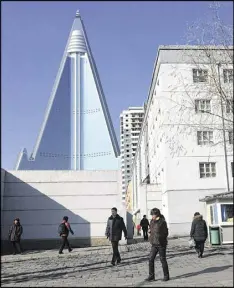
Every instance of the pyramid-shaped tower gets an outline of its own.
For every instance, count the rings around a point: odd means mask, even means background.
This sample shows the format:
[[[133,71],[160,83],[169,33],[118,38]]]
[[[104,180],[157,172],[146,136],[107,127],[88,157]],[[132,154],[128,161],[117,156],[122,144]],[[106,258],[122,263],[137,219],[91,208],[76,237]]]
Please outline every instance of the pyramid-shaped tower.
[[[16,170],[113,170],[118,169],[118,164],[119,148],[108,109],[98,73],[92,54],[83,22],[78,11],[72,26],[72,27],[64,53],[51,94],[41,129],[33,151],[29,158],[26,149],[21,150],[16,166]]]

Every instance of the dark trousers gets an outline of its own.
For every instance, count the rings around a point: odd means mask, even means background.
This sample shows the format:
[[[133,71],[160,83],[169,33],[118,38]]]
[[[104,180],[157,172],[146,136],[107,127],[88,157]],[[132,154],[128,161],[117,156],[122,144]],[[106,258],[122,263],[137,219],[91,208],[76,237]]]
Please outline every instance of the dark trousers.
[[[167,262],[166,257],[166,246],[156,246],[152,245],[149,258],[149,276],[155,276],[155,272],[154,265],[155,258],[158,252],[159,252],[160,260],[162,265],[164,276],[169,276],[169,271]]]
[[[113,254],[112,261],[110,262],[115,263],[116,261],[118,262],[122,261],[121,260],[120,254],[118,248],[119,241],[111,241],[113,252]]]
[[[148,227],[142,227],[144,240],[148,240]]]
[[[194,240],[195,242],[195,249],[197,253],[201,256],[202,256],[204,251],[205,241],[198,241]]]
[[[71,252],[71,248],[68,240],[68,236],[62,236],[62,244],[59,250],[59,252],[60,254],[63,250],[65,246],[66,244],[69,252],[70,250]]]
[[[12,241],[13,251],[14,249],[14,254],[18,252],[21,253],[22,253],[21,244],[20,246],[20,241]]]

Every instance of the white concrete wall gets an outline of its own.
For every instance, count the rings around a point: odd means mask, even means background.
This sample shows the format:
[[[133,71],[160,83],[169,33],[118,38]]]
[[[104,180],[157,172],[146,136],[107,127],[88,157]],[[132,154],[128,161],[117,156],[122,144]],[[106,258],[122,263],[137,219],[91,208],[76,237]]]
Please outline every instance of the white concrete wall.
[[[2,216],[3,231],[2,238],[6,239],[8,229],[15,217],[19,217],[24,228],[23,239],[51,239],[58,238],[57,229],[60,222],[63,216],[68,216],[72,227],[75,233],[74,237],[82,238],[85,237],[105,237],[105,230],[107,218],[110,216],[110,209],[115,205],[125,219],[125,210],[121,205],[121,175],[119,171],[7,171],[5,177],[5,193],[3,197],[3,218]]]
[[[159,185],[154,184],[151,184],[147,185],[147,211],[146,215],[150,218],[151,217],[150,215],[151,209],[156,208],[162,210],[162,197],[161,186]]]
[[[224,156],[222,155],[220,156],[210,156],[209,158],[204,156],[194,157],[182,157],[170,158],[166,159],[165,190],[163,191],[170,191],[191,189],[195,190],[200,189],[205,189],[209,190],[218,189],[226,189],[226,176]],[[216,177],[206,178],[200,178],[199,167],[199,162],[207,162],[205,161],[216,162]],[[228,156],[229,182],[231,190],[233,189],[233,180],[231,170],[231,163],[233,160],[233,156]]]
[[[138,168],[138,158],[143,159],[142,151],[146,151],[144,146],[148,141],[148,163],[142,163],[141,168],[140,175],[144,175],[143,167],[149,165],[150,179],[151,185],[157,185],[161,187],[161,195],[152,191],[152,197],[157,198],[159,202],[153,204],[149,202],[144,203],[141,185],[143,184],[133,177],[133,194],[135,198],[142,193],[140,203],[134,202],[134,209],[140,208],[142,210],[146,211],[155,206],[161,201],[161,208],[164,215],[168,221],[170,226],[171,236],[175,235],[184,234],[188,235],[193,213],[197,211],[204,213],[204,206],[198,199],[210,194],[226,191],[227,187],[223,144],[220,129],[222,132],[222,123],[220,117],[215,117],[206,113],[196,114],[194,107],[194,99],[211,98],[211,111],[215,114],[220,115],[220,107],[219,98],[210,77],[207,83],[193,83],[193,78],[192,69],[197,67],[193,65],[193,61],[183,59],[184,51],[174,51],[165,50],[160,52],[156,70],[151,83],[150,92],[147,103],[147,107],[142,128],[141,139],[143,136],[143,132],[148,125],[148,135],[146,141],[139,141],[133,168],[134,176]],[[197,144],[197,130],[205,131],[208,124],[214,128],[213,135],[215,145],[201,146]],[[212,162],[216,162],[216,177],[200,179],[199,162]],[[231,170],[231,162],[233,162],[233,145],[227,144],[229,180],[230,189],[233,190],[233,180]],[[207,65],[201,68],[209,69],[209,76],[211,73],[211,68]],[[166,58],[170,56],[170,53],[179,57]],[[227,89],[227,85],[223,83],[223,90]],[[225,118],[229,119],[230,114],[226,113]],[[233,87],[229,87],[230,91],[233,91]],[[228,121],[224,123],[228,128]]]
[[[199,199],[203,198],[206,196],[213,194],[220,193],[224,192],[224,189],[220,189],[216,190],[215,189],[209,190],[210,189],[196,190],[193,189],[189,190],[177,190],[164,192],[167,198],[167,203],[163,207],[162,211],[167,221],[169,229],[169,236],[188,236],[190,233],[191,225],[194,213],[199,211],[203,216],[206,221],[206,210],[204,202],[199,202]]]

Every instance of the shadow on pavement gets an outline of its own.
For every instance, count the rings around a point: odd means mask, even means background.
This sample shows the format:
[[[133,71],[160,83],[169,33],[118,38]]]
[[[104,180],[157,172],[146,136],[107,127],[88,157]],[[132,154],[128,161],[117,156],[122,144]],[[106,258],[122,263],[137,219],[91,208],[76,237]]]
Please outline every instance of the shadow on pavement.
[[[85,278],[85,274],[82,274],[87,271],[95,272],[109,269],[115,271],[119,267],[113,267],[109,264],[108,260],[103,261],[88,263],[77,265],[71,265],[61,266],[56,268],[33,271],[29,271],[21,273],[15,274],[6,274],[2,273],[1,278],[1,283],[4,284],[26,282],[32,280],[52,280],[70,277],[74,276],[71,274],[76,274],[76,278]],[[230,265],[219,267],[213,267],[207,268],[201,271],[183,274],[175,277],[171,278],[171,280],[175,279],[184,278],[195,276],[202,274],[219,272],[234,266]],[[122,263],[121,261],[120,267],[132,266],[148,261],[149,250],[146,255],[141,257],[137,256],[126,258],[124,257]],[[190,254],[195,254],[196,256],[195,250],[192,249],[184,250],[181,252],[176,249],[172,250],[172,248],[167,258],[170,259],[175,257],[179,257]],[[206,256],[205,254],[203,258],[221,255],[233,254],[233,251],[228,253],[217,252],[209,253],[213,251],[208,249]],[[22,260],[3,262],[2,264],[8,263],[12,263],[24,261],[36,261],[32,259],[22,259]],[[140,283],[139,282],[138,287],[144,285],[145,281],[144,281]],[[159,261],[159,257],[157,254],[156,261]],[[129,252],[127,252],[122,254],[127,256]],[[68,262],[70,258],[67,258],[65,261]],[[171,252],[175,252],[175,253],[170,255]],[[97,265],[100,267],[93,267]],[[89,249],[92,251],[94,249]]]
[[[182,278],[186,278],[195,276],[208,273],[215,273],[223,271],[229,268],[233,267],[233,265],[225,265],[227,266],[213,267],[207,268],[203,270],[195,272],[188,273],[184,274],[174,277],[171,278],[171,280],[179,279]]]

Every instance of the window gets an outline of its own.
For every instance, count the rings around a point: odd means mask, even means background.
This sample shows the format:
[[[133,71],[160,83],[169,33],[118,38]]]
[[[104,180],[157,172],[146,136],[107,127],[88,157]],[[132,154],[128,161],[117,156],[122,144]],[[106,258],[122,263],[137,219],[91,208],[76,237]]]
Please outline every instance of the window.
[[[195,112],[197,113],[201,112],[202,113],[207,112],[211,112],[211,109],[210,100],[206,100],[198,99],[200,100],[195,100]]]
[[[233,69],[224,69],[223,71],[224,83],[232,83],[233,81]]]
[[[200,174],[200,178],[203,178],[216,177],[216,163],[212,162],[201,162],[203,163],[199,163]]]
[[[213,131],[198,131],[197,134],[197,141],[198,145],[206,145],[213,144]]]
[[[207,82],[208,78],[208,70],[198,69],[193,69],[193,81],[194,83],[203,82]]]
[[[229,99],[231,100],[226,100],[226,113],[230,113],[233,112],[233,100]]]
[[[232,177],[234,177],[233,164],[233,162],[231,162],[231,167]]]
[[[127,173],[130,173],[130,170],[127,170]]]
[[[233,204],[221,204],[221,214],[222,222],[233,222]]]
[[[228,132],[229,144],[233,144],[233,131],[230,131]]]
[[[127,165],[127,168],[130,168],[130,165]]]

